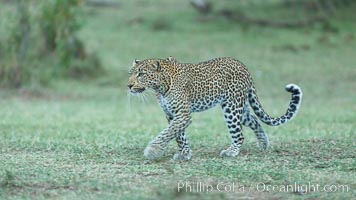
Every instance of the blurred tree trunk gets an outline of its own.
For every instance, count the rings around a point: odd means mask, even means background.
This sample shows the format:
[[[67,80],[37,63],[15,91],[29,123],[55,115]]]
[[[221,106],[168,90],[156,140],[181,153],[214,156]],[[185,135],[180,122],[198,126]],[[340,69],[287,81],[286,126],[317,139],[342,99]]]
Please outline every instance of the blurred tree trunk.
[[[20,1],[18,4],[18,11],[20,14],[20,20],[19,24],[20,32],[20,38],[17,58],[19,66],[21,67],[26,56],[28,48],[28,44],[30,33],[30,29],[31,29],[30,25],[28,8],[27,7],[24,2],[24,0],[20,0]]]
[[[9,46],[12,46],[14,55],[16,57],[16,61],[13,65],[13,69],[12,67],[7,68],[13,72],[9,72],[9,82],[15,87],[20,87],[25,75],[25,61],[28,50],[30,33],[31,26],[30,25],[30,16],[28,8],[28,2],[25,0],[16,0],[17,12],[19,16],[19,20],[12,36],[12,39],[8,42],[10,42]]]
[[[290,28],[294,28],[310,26],[316,23],[329,23],[329,19],[336,10],[344,8],[351,4],[356,2],[355,0],[288,0],[280,1],[281,5],[288,9],[293,10],[296,16],[286,19],[282,16],[275,19],[269,17],[261,18],[257,18],[248,15],[248,10],[244,9],[241,9],[239,5],[244,5],[246,8],[246,2],[248,5],[247,7],[262,6],[270,4],[267,0],[267,2],[262,0],[258,1],[251,1],[243,2],[235,0],[236,4],[236,8],[225,8],[217,12],[219,14],[223,16],[228,20],[248,25],[269,26],[273,27]],[[190,0],[191,5],[202,15],[207,15],[205,14],[211,13],[212,3],[208,2],[205,0]],[[308,12],[307,17],[299,15],[304,12]]]
[[[190,0],[191,5],[197,10],[200,14],[205,15],[211,12],[212,8],[212,6],[210,2],[206,2],[205,0]]]
[[[229,20],[244,24],[251,25],[268,26],[272,27],[289,28],[293,28],[304,27],[312,25],[318,22],[325,22],[328,20],[326,17],[320,16],[311,17],[306,19],[296,20],[282,20],[264,19],[252,18],[248,16],[241,12],[242,13],[235,13],[231,11],[226,9],[221,11],[221,14]]]
[[[90,6],[101,7],[120,7],[121,5],[121,3],[113,0],[86,0],[86,4]]]

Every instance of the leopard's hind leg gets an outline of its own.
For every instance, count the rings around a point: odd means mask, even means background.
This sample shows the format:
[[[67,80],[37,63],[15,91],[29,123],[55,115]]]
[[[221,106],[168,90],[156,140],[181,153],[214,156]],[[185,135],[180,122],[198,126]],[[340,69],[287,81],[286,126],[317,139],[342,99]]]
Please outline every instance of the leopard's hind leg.
[[[269,144],[269,140],[267,135],[263,128],[259,123],[256,117],[250,113],[249,106],[246,102],[244,109],[242,117],[242,123],[243,125],[251,128],[255,134],[258,140],[258,144],[262,151],[263,149],[265,152],[268,148]]]
[[[240,148],[244,141],[244,138],[242,132],[242,121],[243,107],[245,102],[244,101],[241,97],[239,97],[235,99],[228,99],[222,102],[221,105],[224,115],[225,120],[228,128],[232,143],[228,149],[224,150],[220,153],[221,156],[226,157],[234,157],[238,155],[240,150]]]

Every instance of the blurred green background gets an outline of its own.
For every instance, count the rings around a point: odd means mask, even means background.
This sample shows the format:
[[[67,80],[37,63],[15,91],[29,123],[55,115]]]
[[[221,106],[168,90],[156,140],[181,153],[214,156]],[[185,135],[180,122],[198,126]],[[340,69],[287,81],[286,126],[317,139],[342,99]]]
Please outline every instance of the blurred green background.
[[[356,71],[356,3],[351,0],[236,0],[207,1],[141,0],[122,1],[117,0],[0,0],[0,199],[7,199],[237,199],[352,199],[355,195],[355,171]],[[266,154],[257,150],[255,135],[249,129],[244,129],[245,143],[239,157],[231,159],[223,159],[218,156],[220,151],[228,146],[230,139],[219,107],[193,115],[193,122],[187,131],[194,157],[188,162],[176,162],[171,159],[176,147],[173,141],[163,159],[158,162],[147,162],[143,156],[143,150],[149,141],[166,126],[166,120],[153,95],[148,93],[143,97],[130,96],[127,92],[126,84],[133,59],[164,58],[172,56],[181,62],[195,63],[218,57],[226,56],[235,58],[247,65],[254,79],[260,100],[268,113],[277,117],[284,112],[290,98],[283,88],[287,83],[295,83],[301,86],[304,96],[300,112],[292,122],[278,128],[264,126],[270,138],[271,148]],[[301,184],[348,185],[347,191],[294,191],[256,191],[256,184],[262,183],[276,185]],[[246,192],[194,192],[177,190],[179,182],[211,184],[215,186],[221,183],[234,183],[246,186]]]

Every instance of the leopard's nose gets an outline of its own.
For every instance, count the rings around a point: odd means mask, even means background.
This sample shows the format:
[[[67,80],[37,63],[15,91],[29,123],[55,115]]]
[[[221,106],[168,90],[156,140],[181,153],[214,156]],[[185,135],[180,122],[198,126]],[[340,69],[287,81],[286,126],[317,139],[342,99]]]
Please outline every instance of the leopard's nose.
[[[130,90],[133,86],[133,84],[129,84],[127,85]]]

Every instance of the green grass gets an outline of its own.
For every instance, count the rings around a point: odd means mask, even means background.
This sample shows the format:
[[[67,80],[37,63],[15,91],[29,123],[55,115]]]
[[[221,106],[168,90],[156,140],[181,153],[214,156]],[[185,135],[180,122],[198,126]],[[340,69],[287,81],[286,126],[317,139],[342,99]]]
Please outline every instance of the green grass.
[[[122,2],[122,7],[118,9],[85,10],[88,15],[81,37],[87,41],[89,49],[97,51],[106,69],[110,72],[107,76],[90,82],[60,81],[45,89],[27,88],[16,91],[0,90],[0,199],[218,199],[351,199],[355,197],[356,142],[355,137],[356,106],[356,80],[355,55],[356,39],[348,21],[356,17],[336,18],[332,23],[341,30],[337,34],[324,32],[316,28],[311,29],[292,30],[252,27],[243,29],[220,18],[202,23],[196,20],[196,14],[187,4],[176,1],[144,1]],[[164,58],[171,55],[183,62],[196,62],[220,56],[229,56],[239,59],[247,65],[254,78],[260,99],[267,112],[275,116],[281,115],[287,107],[289,96],[283,89],[285,84],[292,82],[300,85],[305,93],[300,112],[292,122],[280,127],[264,126],[270,138],[271,148],[266,154],[258,150],[254,133],[244,128],[245,143],[239,156],[231,159],[219,158],[219,152],[228,146],[230,142],[221,111],[217,108],[193,115],[193,122],[187,131],[193,152],[192,161],[180,162],[171,160],[176,147],[173,141],[165,156],[158,162],[147,162],[143,155],[143,148],[167,125],[163,112],[151,95],[146,103],[133,96],[127,97],[126,85],[127,73],[134,58],[143,59],[153,57]],[[293,184],[348,185],[349,192],[339,192],[310,191],[303,195],[294,192],[258,191],[256,186],[261,184],[281,186]],[[178,192],[178,185],[183,183],[213,185],[215,192]],[[244,186],[245,192],[220,192],[216,190],[217,185],[221,189],[222,183]],[[157,23],[166,28],[158,32],[152,28]],[[344,13],[354,13],[351,8]]]

